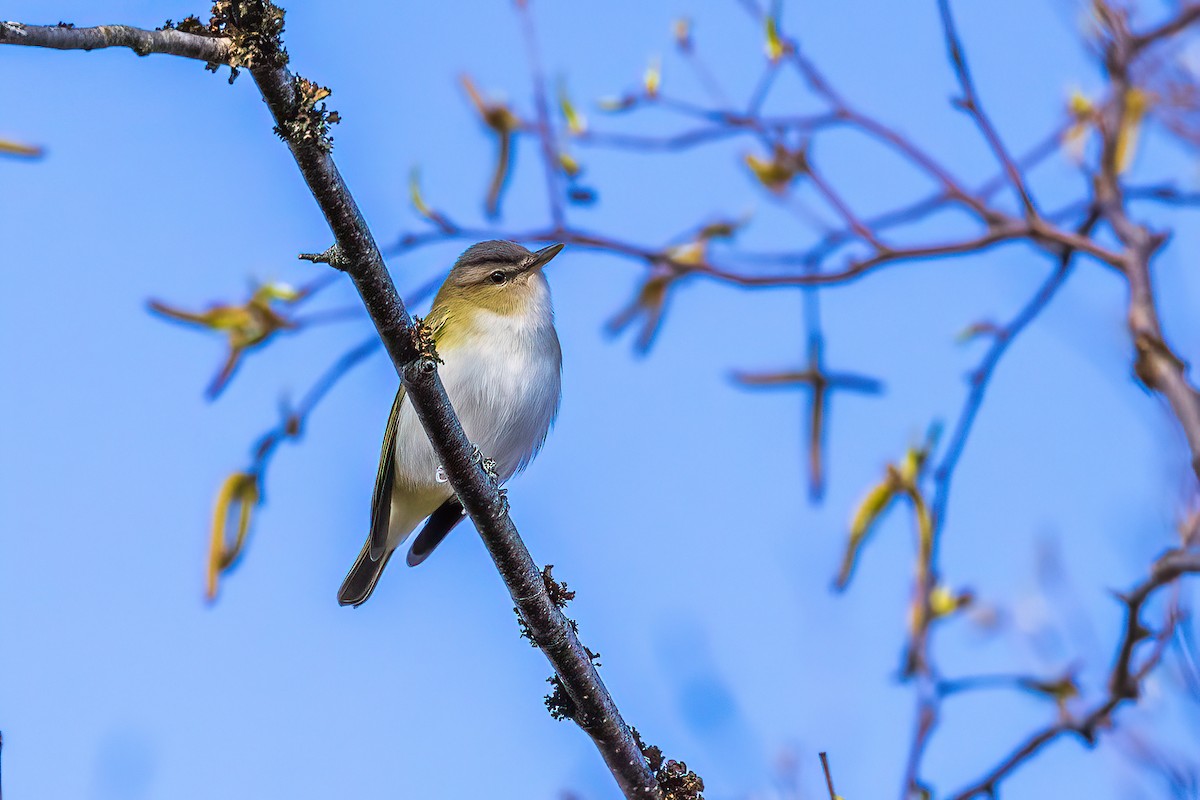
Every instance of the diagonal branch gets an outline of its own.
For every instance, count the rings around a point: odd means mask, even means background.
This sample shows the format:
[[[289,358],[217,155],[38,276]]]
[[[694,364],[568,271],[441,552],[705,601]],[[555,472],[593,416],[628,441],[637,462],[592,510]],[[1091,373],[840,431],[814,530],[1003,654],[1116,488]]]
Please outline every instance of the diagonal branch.
[[[550,596],[547,587],[508,514],[506,502],[474,453],[439,379],[435,360],[424,351],[420,334],[398,294],[364,218],[322,140],[304,135],[298,121],[312,110],[302,106],[297,79],[284,67],[258,66],[249,70],[282,133],[309,189],[323,213],[335,239],[328,261],[351,276],[450,482],[481,535],[534,641],[549,659],[577,710],[575,721],[593,739],[626,797],[660,798],[658,784],[584,646]],[[166,52],[210,61],[226,59],[230,53],[211,38],[179,32],[152,32],[126,28],[69,29],[7,24],[0,43],[37,44],[44,42],[57,49],[92,49],[102,46],[134,46],[137,52]],[[120,31],[115,39],[97,32]]]

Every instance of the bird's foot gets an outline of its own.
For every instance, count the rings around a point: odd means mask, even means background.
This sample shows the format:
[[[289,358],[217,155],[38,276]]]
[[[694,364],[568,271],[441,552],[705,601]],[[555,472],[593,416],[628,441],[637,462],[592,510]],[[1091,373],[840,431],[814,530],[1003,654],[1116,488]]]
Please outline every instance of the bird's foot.
[[[473,459],[480,465],[496,487],[504,513],[508,513],[509,505],[507,497],[507,489],[501,485],[497,462],[493,459],[484,456],[477,446],[473,446]]]
[[[484,471],[493,482],[498,485],[500,481],[497,462],[493,459],[484,456],[478,446],[472,445],[473,449],[472,458],[476,463],[480,464]]]

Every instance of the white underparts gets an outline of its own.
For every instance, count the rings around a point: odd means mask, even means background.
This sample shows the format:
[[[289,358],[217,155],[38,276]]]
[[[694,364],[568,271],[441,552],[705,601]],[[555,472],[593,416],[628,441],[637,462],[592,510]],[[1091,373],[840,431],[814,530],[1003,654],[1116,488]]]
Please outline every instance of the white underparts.
[[[438,370],[448,395],[468,437],[484,456],[494,460],[502,482],[527,465],[544,441],[558,410],[561,382],[561,352],[554,328],[548,287],[539,274],[540,291],[524,313],[509,316],[478,309],[466,324],[473,326],[467,336],[456,338],[455,347],[438,350],[443,363]],[[416,524],[452,495],[449,484],[436,480],[439,463],[410,403],[404,403],[399,414],[396,443],[395,501],[403,499],[404,510],[394,504],[390,540],[404,538]]]

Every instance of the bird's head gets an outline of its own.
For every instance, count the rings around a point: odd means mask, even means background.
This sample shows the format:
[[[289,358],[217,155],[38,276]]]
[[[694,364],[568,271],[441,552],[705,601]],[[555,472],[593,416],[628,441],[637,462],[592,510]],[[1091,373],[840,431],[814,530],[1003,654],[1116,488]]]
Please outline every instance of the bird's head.
[[[454,307],[468,307],[481,308],[504,316],[527,313],[536,306],[547,301],[547,285],[541,269],[563,249],[563,244],[553,244],[533,252],[514,242],[498,240],[491,240],[472,245],[460,256],[451,270],[439,294],[438,302]]]

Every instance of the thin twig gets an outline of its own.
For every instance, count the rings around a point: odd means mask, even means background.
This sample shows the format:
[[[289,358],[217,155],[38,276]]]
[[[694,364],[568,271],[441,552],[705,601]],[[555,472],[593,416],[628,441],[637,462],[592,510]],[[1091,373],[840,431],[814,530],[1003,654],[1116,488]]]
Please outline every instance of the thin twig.
[[[839,800],[834,787],[830,766],[826,752],[822,751],[819,754],[830,800]]]
[[[1029,301],[1020,310],[1007,325],[989,332],[992,341],[980,364],[972,371],[969,378],[970,388],[966,399],[960,411],[941,459],[932,474],[935,488],[932,510],[935,538],[939,535],[944,525],[953,477],[994,374],[1000,362],[1017,337],[1042,312],[1057,293],[1070,273],[1075,252],[1067,249],[1058,259],[1054,270]],[[1087,235],[1097,222],[1099,212],[1093,211],[1076,230],[1081,235]]]
[[[586,131],[575,136],[573,140],[583,145],[599,148],[612,148],[638,152],[673,152],[686,151],[698,146],[736,137],[749,135],[760,137],[769,133],[778,134],[782,132],[809,133],[845,124],[843,119],[830,113],[799,117],[775,118],[750,117],[730,112],[714,110],[705,112],[705,117],[714,116],[715,120],[699,126],[667,135],[645,135],[608,131]]]
[[[1027,218],[1036,218],[1038,213],[1023,176],[1012,157],[1008,152],[993,124],[983,108],[969,71],[950,9],[949,0],[937,0],[948,53],[963,94],[958,101],[959,106],[970,115],[982,133],[1019,197]]]
[[[1200,3],[1192,2],[1183,5],[1175,15],[1159,25],[1140,34],[1133,35],[1131,40],[1132,52],[1135,55],[1146,48],[1158,42],[1171,37],[1181,32],[1185,29],[1200,22]]]
[[[534,101],[537,120],[536,129],[542,157],[551,220],[555,227],[565,227],[565,211],[564,196],[561,186],[562,171],[554,138],[555,134],[550,114],[546,88],[546,78],[543,70],[536,33],[528,3],[518,2],[517,9],[519,14],[532,76]]]

